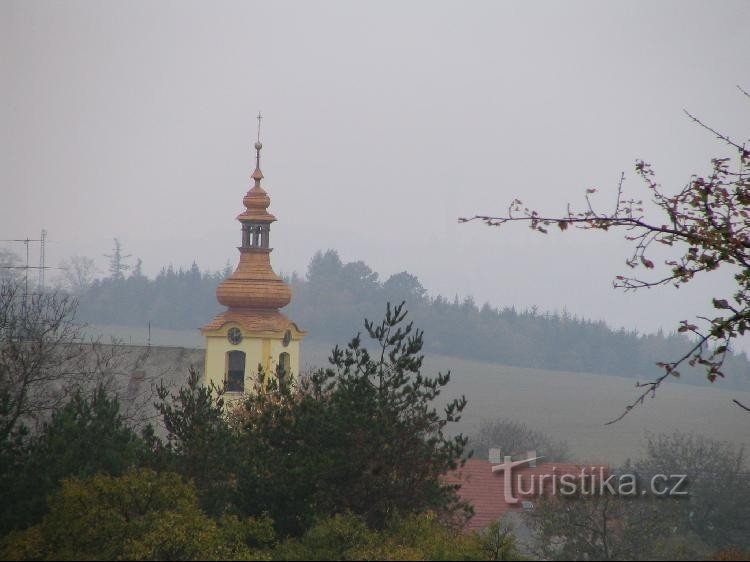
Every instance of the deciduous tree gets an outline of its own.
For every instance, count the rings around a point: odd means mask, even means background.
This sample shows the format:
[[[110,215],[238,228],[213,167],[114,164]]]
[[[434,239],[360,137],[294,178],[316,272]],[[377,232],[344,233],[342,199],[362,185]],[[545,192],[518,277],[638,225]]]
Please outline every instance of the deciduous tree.
[[[526,207],[519,199],[513,200],[504,216],[477,215],[471,218],[460,218],[460,222],[478,220],[493,228],[516,222],[527,223],[532,230],[545,234],[553,227],[565,232],[569,227],[605,231],[617,228],[626,230],[626,239],[634,242],[634,250],[626,262],[629,267],[655,271],[660,268],[649,256],[653,246],[665,246],[674,250],[674,255],[663,262],[664,270],[651,279],[622,275],[616,277],[615,286],[628,290],[668,285],[678,287],[689,282],[697,276],[715,271],[721,266],[734,268],[735,291],[731,294],[718,294],[712,300],[716,316],[682,320],[678,331],[694,335],[694,341],[681,356],[659,363],[664,373],[653,381],[640,384],[642,391],[619,419],[655,392],[669,376],[678,376],[683,364],[702,365],[710,382],[724,376],[723,367],[734,339],[750,331],[750,150],[746,143],[738,142],[706,125],[688,112],[689,119],[714,134],[734,152],[736,160],[726,157],[712,158],[709,173],[692,176],[680,190],[672,195],[662,188],[651,165],[641,160],[636,162],[635,171],[645,184],[650,199],[663,216],[662,221],[651,221],[646,218],[646,208],[641,197],[626,197],[623,191],[624,173],[617,188],[613,211],[604,211],[595,206],[593,198],[596,189],[587,189],[585,197],[586,205],[580,210],[570,209],[560,215],[547,215]],[[750,94],[741,90],[749,99]]]
[[[513,455],[525,453],[531,450],[544,457],[545,461],[566,461],[569,453],[567,443],[560,441],[555,441],[545,434],[530,428],[526,424],[505,418],[506,419],[485,420],[481,423],[478,432],[470,440],[469,444],[476,456],[486,459],[490,448],[498,448],[503,455]]]
[[[660,509],[655,499],[617,497],[608,493],[579,493],[572,496],[546,496],[539,499],[532,511],[525,512],[524,517],[532,532],[530,549],[540,560],[653,560],[659,542],[672,533],[668,520]],[[668,555],[665,559],[674,559]]]
[[[97,268],[94,260],[85,256],[72,256],[70,259],[63,261],[60,265],[62,272],[64,287],[75,295],[81,295],[87,291],[93,282],[97,272]]]
[[[237,532],[238,519],[231,519],[225,527],[200,511],[194,487],[177,474],[168,472],[159,474],[147,469],[130,470],[120,477],[97,475],[87,479],[71,478],[66,480],[59,492],[52,497],[49,511],[41,524],[24,531],[10,534],[3,542],[1,555],[5,559],[82,560],[176,560],[257,559],[258,553],[251,550],[245,541],[268,533],[269,525],[262,520],[244,522],[245,532]]]
[[[647,477],[656,474],[684,474],[688,477],[685,490],[689,493],[682,501],[665,503],[676,526],[683,535],[693,534],[715,550],[736,547],[745,550],[750,549],[750,483],[744,451],[730,443],[708,438],[700,435],[676,432],[671,434],[646,435],[644,456],[635,465],[636,470]]]
[[[117,346],[106,346],[86,338],[82,326],[75,322],[76,298],[57,292],[26,295],[21,283],[11,280],[0,283],[0,443],[10,439],[21,423],[34,424],[62,405],[75,390],[82,388],[93,388],[100,384],[110,382],[117,372],[121,354]]]

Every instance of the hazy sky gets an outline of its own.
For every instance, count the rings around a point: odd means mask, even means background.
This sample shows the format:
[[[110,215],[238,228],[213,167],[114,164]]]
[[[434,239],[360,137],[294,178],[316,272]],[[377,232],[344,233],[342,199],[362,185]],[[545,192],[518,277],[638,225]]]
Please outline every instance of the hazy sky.
[[[735,87],[750,88],[750,2],[250,2],[0,2],[0,97],[0,238],[36,237],[42,227],[49,230],[51,266],[72,254],[96,257],[104,271],[113,236],[121,239],[126,252],[142,258],[146,273],[155,274],[164,263],[218,269],[229,259],[236,262],[242,196],[249,187],[258,110],[263,111],[263,169],[277,222],[272,229],[273,263],[277,272],[304,271],[315,250],[335,247],[345,261],[362,259],[384,277],[405,269],[417,275],[432,294],[471,295],[479,302],[560,309],[631,329],[671,328],[732,283],[710,277],[688,290],[661,289],[642,294],[624,294],[612,288],[612,277],[624,271],[628,248],[620,233],[534,234],[521,225],[500,230],[456,223],[459,216],[503,212],[515,196],[539,209],[560,213],[568,202],[580,202],[585,188],[599,187],[601,204],[610,209],[620,171],[627,172],[629,193],[646,195],[632,171],[637,157],[652,162],[666,190],[674,191],[726,149],[682,114],[684,107],[715,127],[742,140],[750,129],[750,104]]]

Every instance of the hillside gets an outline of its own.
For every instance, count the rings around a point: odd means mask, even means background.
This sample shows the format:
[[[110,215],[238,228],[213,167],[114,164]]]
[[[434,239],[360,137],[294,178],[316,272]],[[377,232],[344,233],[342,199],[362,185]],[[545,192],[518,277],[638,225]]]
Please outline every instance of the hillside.
[[[293,274],[290,279],[295,298],[283,311],[309,333],[309,338],[326,345],[346,341],[363,326],[364,318],[382,319],[386,304],[404,301],[416,326],[425,330],[425,351],[434,354],[535,369],[625,376],[642,380],[657,377],[662,371],[655,363],[680,357],[690,345],[687,337],[675,334],[641,334],[623,329],[614,329],[603,322],[579,318],[566,312],[552,313],[532,309],[520,311],[513,306],[478,305],[470,298],[430,296],[417,278],[407,272],[396,273],[384,281],[362,261],[343,263],[335,251],[329,250],[313,256],[304,278]],[[221,309],[215,298],[216,285],[231,271],[203,272],[194,264],[189,270],[166,268],[153,280],[137,272],[127,278],[109,278],[97,280],[80,293],[79,318],[94,324],[114,324],[140,328],[139,343],[145,341],[147,326],[152,325],[152,339],[155,329],[190,331],[199,339],[197,329]],[[724,370],[727,376],[721,383],[723,388],[750,390],[750,363],[744,354],[728,356]],[[703,369],[684,366],[680,382],[708,386]]]
[[[729,441],[750,449],[747,414],[730,402],[735,398],[750,403],[750,392],[728,390],[719,383],[709,388],[667,383],[653,399],[618,423],[608,426],[603,425],[620,413],[628,402],[636,396],[633,380],[624,377],[523,368],[437,355],[427,354],[423,370],[427,374],[450,370],[453,378],[444,395],[446,399],[462,394],[466,395],[468,404],[457,430],[470,435],[482,420],[507,417],[523,422],[555,439],[567,441],[575,458],[583,462],[604,462],[619,464],[630,458],[638,457],[645,432],[664,433],[694,431],[712,438]],[[330,348],[309,342],[303,346],[303,360],[308,366],[325,364]]]
[[[607,427],[603,424],[622,411],[625,404],[635,396],[633,381],[624,377],[522,368],[427,353],[424,369],[425,374],[451,370],[452,380],[443,398],[465,394],[469,401],[463,417],[455,429],[470,435],[483,419],[508,417],[520,421],[559,440],[567,441],[575,458],[587,462],[607,462],[615,464],[639,455],[644,432],[667,433],[675,431],[695,432],[750,448],[750,435],[747,431],[747,415],[731,403],[733,397],[750,404],[750,392],[728,390],[719,383],[708,389],[692,385],[666,384],[654,399],[616,424]],[[198,331],[173,331],[154,329],[152,333],[152,345],[200,347],[203,342]],[[303,343],[302,353],[304,370],[326,365],[331,346],[308,340]],[[143,330],[114,326],[94,326],[90,332],[116,337],[126,342],[143,343]]]

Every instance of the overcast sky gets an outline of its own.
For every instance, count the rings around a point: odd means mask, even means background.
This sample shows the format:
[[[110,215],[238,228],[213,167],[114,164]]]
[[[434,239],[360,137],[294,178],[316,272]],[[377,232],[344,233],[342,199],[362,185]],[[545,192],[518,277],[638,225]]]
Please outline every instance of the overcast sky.
[[[51,266],[72,255],[92,256],[105,268],[113,236],[121,240],[126,252],[142,258],[146,273],[154,275],[164,263],[215,269],[238,257],[240,200],[249,186],[258,111],[263,111],[263,172],[277,222],[271,230],[275,270],[303,272],[316,249],[337,248],[344,261],[364,260],[384,278],[404,269],[417,275],[431,294],[473,296],[478,302],[562,310],[628,328],[670,330],[732,284],[727,277],[697,281],[691,288],[626,295],[612,288],[612,277],[626,271],[627,246],[620,233],[556,233],[543,237],[520,225],[499,230],[457,223],[457,217],[479,213],[502,214],[513,197],[551,213],[564,211],[566,202],[579,203],[586,188],[599,187],[602,206],[610,209],[620,172],[627,173],[626,191],[639,196],[646,194],[632,171],[637,157],[651,161],[667,191],[679,189],[691,174],[706,172],[711,158],[727,150],[683,115],[686,108],[719,130],[743,140],[750,129],[750,104],[735,87],[750,88],[750,2],[255,2],[31,2],[0,2],[1,90],[0,121],[0,238],[37,237],[41,228],[49,230]]]

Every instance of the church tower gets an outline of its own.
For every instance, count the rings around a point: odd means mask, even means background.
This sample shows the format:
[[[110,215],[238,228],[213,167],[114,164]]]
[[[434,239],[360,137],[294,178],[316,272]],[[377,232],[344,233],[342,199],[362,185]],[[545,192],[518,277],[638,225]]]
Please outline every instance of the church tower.
[[[300,367],[300,343],[305,333],[278,310],[289,304],[291,297],[290,286],[274,272],[270,263],[270,226],[277,219],[267,211],[271,199],[261,185],[260,153],[262,146],[258,137],[256,144],[256,166],[252,176],[254,184],[243,198],[245,209],[237,218],[241,225],[240,259],[236,270],[217,287],[217,301],[228,308],[201,329],[206,341],[204,384],[214,383],[229,394],[251,392],[257,380],[259,366],[267,375],[279,377],[280,382],[290,374],[298,375]]]

